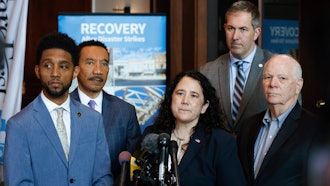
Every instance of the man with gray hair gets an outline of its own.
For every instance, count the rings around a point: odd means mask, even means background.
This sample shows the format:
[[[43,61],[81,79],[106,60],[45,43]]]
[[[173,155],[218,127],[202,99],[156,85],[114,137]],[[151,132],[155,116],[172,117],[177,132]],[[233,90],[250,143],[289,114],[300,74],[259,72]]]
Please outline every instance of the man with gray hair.
[[[262,185],[283,185],[298,186],[307,184],[307,176],[308,158],[310,154],[310,150],[314,142],[320,131],[320,120],[313,114],[303,109],[298,100],[299,95],[303,86],[302,70],[300,65],[293,57],[282,54],[280,55],[274,55],[265,65],[262,78],[262,83],[264,95],[268,105],[268,109],[243,121],[242,126],[238,134],[237,142],[238,144],[238,151],[248,183],[255,186]]]

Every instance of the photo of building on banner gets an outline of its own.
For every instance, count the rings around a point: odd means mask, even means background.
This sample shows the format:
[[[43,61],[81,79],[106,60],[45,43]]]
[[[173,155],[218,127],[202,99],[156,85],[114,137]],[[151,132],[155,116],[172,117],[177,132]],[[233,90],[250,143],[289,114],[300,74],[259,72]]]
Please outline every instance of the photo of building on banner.
[[[97,40],[102,42],[107,46],[110,55],[108,79],[104,88],[107,93],[114,95],[126,101],[135,106],[139,122],[142,130],[153,122],[153,119],[157,113],[158,104],[162,101],[166,86],[166,16],[159,14],[154,15],[152,14],[65,14],[58,15],[58,31],[67,34],[75,40],[77,44],[84,41],[91,40]],[[73,91],[77,86],[77,79],[72,84],[70,91]]]

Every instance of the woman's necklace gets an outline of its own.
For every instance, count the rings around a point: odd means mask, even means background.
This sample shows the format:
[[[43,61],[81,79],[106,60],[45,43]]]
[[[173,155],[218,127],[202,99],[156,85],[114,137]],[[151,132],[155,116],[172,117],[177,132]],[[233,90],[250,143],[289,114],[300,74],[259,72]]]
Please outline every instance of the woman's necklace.
[[[177,139],[178,147],[180,150],[184,152],[184,150],[185,152],[188,146],[189,140],[185,139],[187,138],[182,138],[178,136],[176,130],[174,129],[172,133],[173,133],[174,137]],[[187,143],[184,143],[185,142]]]
[[[185,139],[184,138],[180,138],[176,133],[176,130],[173,130],[174,137],[180,141],[181,142],[185,141]]]
[[[180,137],[177,135],[177,132],[174,128],[172,132],[173,135],[172,135],[176,140],[178,144],[178,149],[179,149],[177,153],[178,163],[180,164],[182,158],[185,153],[186,149],[187,151],[189,140],[190,140],[189,136],[188,138],[184,138]]]

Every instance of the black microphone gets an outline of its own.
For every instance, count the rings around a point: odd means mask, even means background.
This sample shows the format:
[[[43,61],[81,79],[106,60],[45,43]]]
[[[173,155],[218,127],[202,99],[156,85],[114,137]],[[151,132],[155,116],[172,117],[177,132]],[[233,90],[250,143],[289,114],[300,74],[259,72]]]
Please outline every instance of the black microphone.
[[[119,155],[118,160],[119,158],[119,162],[121,166],[121,171],[119,183],[120,186],[125,186],[126,184],[127,177],[129,169],[130,163],[131,153],[127,151],[122,151]]]
[[[153,133],[151,133],[146,135],[141,143],[141,150],[146,150],[151,154],[157,154],[159,153],[158,144],[158,140],[159,134]]]
[[[135,163],[139,168],[140,169],[135,171],[130,170],[133,174],[131,178],[132,178],[136,186],[137,185],[154,185],[157,179],[158,175],[158,153],[159,155],[158,140],[159,134],[153,133],[149,133],[143,137],[143,139],[141,143],[141,148],[133,153],[133,155],[136,159]]]
[[[141,143],[141,149],[134,152],[133,155],[136,159],[142,163],[143,162],[153,157],[157,154],[159,153],[158,144],[158,138],[159,134],[151,133],[149,134],[148,134],[144,137],[142,142]]]
[[[159,175],[158,180],[161,186],[162,185],[166,185],[165,180],[165,176],[167,171],[168,161],[168,145],[170,138],[169,134],[165,133],[161,133],[158,138],[158,146],[160,150],[159,167]]]
[[[177,153],[178,149],[178,145],[176,141],[172,140],[171,140],[169,144],[169,152],[171,157],[172,165],[172,170],[173,168],[176,184],[174,185],[179,186],[179,182],[178,167]]]

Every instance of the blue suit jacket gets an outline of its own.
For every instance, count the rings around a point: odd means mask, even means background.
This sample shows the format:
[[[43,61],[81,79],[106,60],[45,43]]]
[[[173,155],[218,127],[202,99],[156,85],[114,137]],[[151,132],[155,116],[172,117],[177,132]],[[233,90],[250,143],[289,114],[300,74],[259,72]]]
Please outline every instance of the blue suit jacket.
[[[254,145],[260,130],[265,112],[260,113],[246,120],[242,123],[242,127],[237,137],[239,155],[249,184],[247,185],[262,186],[266,185],[271,186],[287,185],[294,186],[300,186],[307,185],[308,161],[311,150],[315,143],[320,132],[320,128],[322,125],[317,117],[302,108],[297,101],[293,109],[285,120],[281,128],[270,147],[268,152],[264,159],[256,178],[254,180]]]
[[[70,101],[71,127],[71,139],[69,161],[67,161],[53,122],[49,113],[39,94],[39,96],[21,111],[8,120],[6,131],[6,137],[4,161],[4,170],[5,184],[9,186],[23,185],[58,186],[64,186],[70,183],[81,186],[102,185],[112,185],[112,176],[110,170],[110,160],[101,115],[92,111],[87,107],[74,100]]]
[[[136,149],[136,145],[141,135],[141,132],[136,113],[134,106],[113,95],[110,95],[103,91],[102,113],[104,125],[107,141],[109,146],[109,150],[111,161],[111,170],[115,178],[118,178],[121,169],[119,164],[118,155],[123,151],[129,151],[131,154]],[[77,88],[71,94],[71,98],[80,101],[80,100]]]
[[[242,98],[235,122],[233,123],[231,115],[230,85],[230,57],[229,53],[223,55],[211,62],[206,63],[205,65],[201,67],[201,71],[209,80],[216,90],[218,95],[219,99],[220,108],[225,115],[227,121],[228,122],[224,124],[224,128],[231,133],[236,134],[240,126],[240,123],[245,119],[266,109],[267,108],[267,104],[264,97],[261,80],[264,65],[269,58],[273,55],[269,52],[257,47],[256,53],[254,57],[252,62],[251,67]]]

